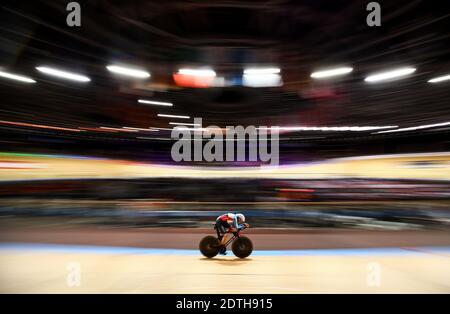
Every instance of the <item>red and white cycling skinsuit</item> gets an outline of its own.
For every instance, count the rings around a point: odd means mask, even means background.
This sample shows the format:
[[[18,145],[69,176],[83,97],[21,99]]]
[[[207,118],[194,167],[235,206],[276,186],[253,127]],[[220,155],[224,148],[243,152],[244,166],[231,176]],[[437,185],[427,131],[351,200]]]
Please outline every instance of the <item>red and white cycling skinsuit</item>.
[[[244,226],[243,224],[239,224],[237,218],[236,214],[232,213],[228,213],[220,216],[216,219],[216,225],[217,229],[221,235],[222,234],[229,233],[243,228]]]

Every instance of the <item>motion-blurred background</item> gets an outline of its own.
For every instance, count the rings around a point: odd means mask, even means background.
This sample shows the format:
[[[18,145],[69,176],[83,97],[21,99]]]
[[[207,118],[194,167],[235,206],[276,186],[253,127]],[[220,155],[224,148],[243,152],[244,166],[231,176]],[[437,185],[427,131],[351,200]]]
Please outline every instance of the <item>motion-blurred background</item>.
[[[370,28],[366,22],[368,1],[295,1],[283,0],[249,1],[220,0],[216,1],[188,0],[78,1],[81,8],[81,27],[66,24],[68,0],[2,2],[0,14],[0,212],[5,241],[20,235],[20,228],[35,227],[47,231],[53,227],[138,228],[165,227],[210,229],[215,217],[224,212],[242,211],[254,228],[320,230],[325,233],[336,228],[387,231],[436,230],[447,231],[450,221],[450,87],[449,11],[441,1],[381,1],[382,25]],[[270,167],[262,162],[173,162],[170,153],[173,142],[169,134],[176,124],[194,128],[193,117],[203,118],[203,126],[277,126],[280,130],[280,166]]]

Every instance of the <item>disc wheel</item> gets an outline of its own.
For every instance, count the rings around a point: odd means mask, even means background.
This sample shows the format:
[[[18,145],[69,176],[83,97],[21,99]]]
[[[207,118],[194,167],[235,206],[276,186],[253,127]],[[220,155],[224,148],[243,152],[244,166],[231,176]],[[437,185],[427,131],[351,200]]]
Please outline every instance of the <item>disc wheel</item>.
[[[217,238],[213,236],[206,236],[200,241],[199,248],[201,252],[205,257],[210,258],[214,257],[215,256],[219,253],[219,244],[220,244]]]
[[[253,249],[253,245],[250,239],[246,237],[242,236],[235,240],[232,244],[232,251],[234,255],[240,258],[245,258],[249,256],[252,253]]]

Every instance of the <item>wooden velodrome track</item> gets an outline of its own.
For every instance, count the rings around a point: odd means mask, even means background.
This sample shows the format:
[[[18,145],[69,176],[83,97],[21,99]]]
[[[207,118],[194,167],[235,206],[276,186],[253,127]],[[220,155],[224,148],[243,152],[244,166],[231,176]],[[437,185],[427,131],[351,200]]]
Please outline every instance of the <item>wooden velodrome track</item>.
[[[139,249],[90,247],[21,246],[0,246],[0,293],[206,293],[450,293],[450,248],[440,249],[424,248],[413,250],[387,249],[304,251],[294,251],[288,254],[278,251],[257,252],[249,258],[242,260],[230,256],[207,259],[201,257],[196,251]]]
[[[231,254],[211,259],[204,259],[196,248],[198,241],[206,232],[186,230],[167,231],[129,230],[56,230],[19,229],[10,227],[9,230],[0,230],[0,293],[206,293],[450,293],[450,237],[447,231],[370,232],[362,231],[339,231],[286,233],[267,230],[248,232],[255,245],[255,250],[249,258],[241,260]]]

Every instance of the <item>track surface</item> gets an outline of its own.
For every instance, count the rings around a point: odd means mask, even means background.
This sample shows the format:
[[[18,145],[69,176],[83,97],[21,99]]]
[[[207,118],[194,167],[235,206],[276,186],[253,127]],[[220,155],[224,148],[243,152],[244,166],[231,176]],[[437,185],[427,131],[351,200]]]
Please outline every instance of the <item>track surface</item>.
[[[155,248],[198,249],[198,244],[202,237],[208,234],[214,234],[212,229],[190,229],[170,228],[149,229],[105,228],[85,227],[65,228],[48,226],[44,227],[25,227],[15,224],[2,224],[0,230],[0,242],[50,243],[59,244],[69,244]],[[256,250],[314,249],[347,248],[391,247],[432,246],[450,246],[450,230],[446,231],[375,231],[334,229],[328,230],[317,229],[307,230],[280,230],[250,229],[244,233],[251,238]]]
[[[209,259],[202,258],[197,249],[198,241],[212,230],[186,229],[118,229],[90,227],[26,226],[15,224],[4,224],[0,230],[0,293],[200,293],[401,293],[450,293],[450,231],[372,231],[350,230],[274,230],[252,229],[245,233],[254,241],[255,251],[248,259],[240,260],[231,255]],[[74,273],[74,265],[80,269],[80,286],[68,285]]]
[[[170,250],[127,248],[26,244],[1,244],[0,249],[0,293],[200,293],[365,293],[450,293],[450,248],[380,249],[309,250],[297,251],[261,251],[244,260],[237,259],[231,256],[209,259],[202,258],[195,250]],[[75,269],[80,269],[79,286],[74,279]]]

